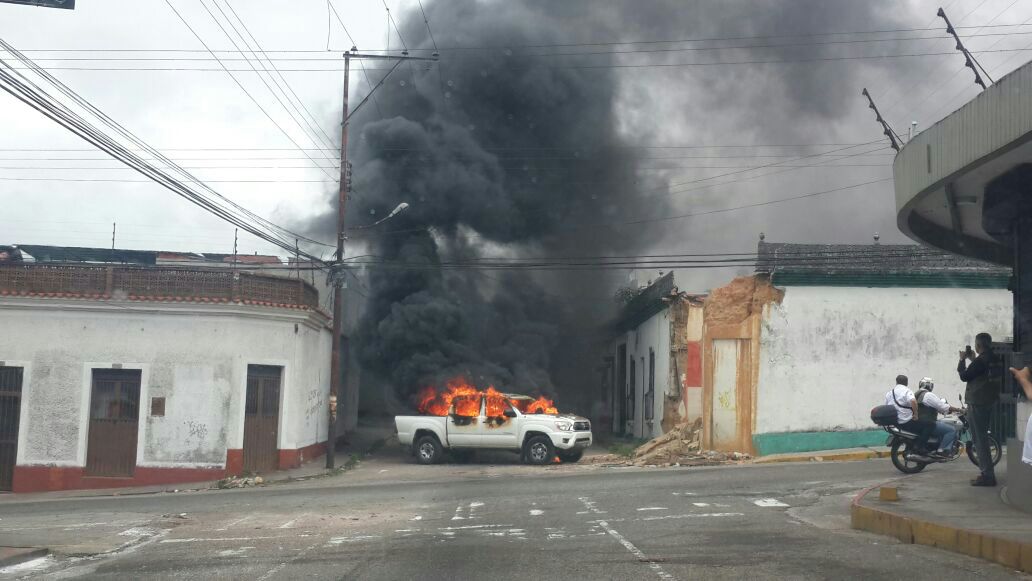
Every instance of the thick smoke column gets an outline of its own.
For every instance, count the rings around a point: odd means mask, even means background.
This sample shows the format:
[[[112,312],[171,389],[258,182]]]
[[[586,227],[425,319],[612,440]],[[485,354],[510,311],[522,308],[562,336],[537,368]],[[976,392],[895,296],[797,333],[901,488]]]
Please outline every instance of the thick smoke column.
[[[611,274],[583,272],[539,273],[430,269],[440,261],[483,256],[590,256],[641,251],[663,238],[648,226],[600,228],[596,225],[670,212],[661,177],[643,177],[634,169],[638,149],[630,148],[620,127],[621,69],[569,67],[615,63],[613,55],[582,57],[534,56],[563,48],[529,49],[525,47],[624,38],[676,38],[720,31],[721,20],[708,21],[699,11],[680,2],[633,3],[424,1],[441,57],[439,65],[402,64],[377,95],[382,118],[371,104],[351,125],[355,171],[349,214],[351,223],[370,223],[403,201],[412,204],[408,211],[376,230],[354,232],[351,244],[364,241],[370,253],[386,261],[425,265],[429,268],[370,268],[369,302],[357,337],[364,369],[381,377],[403,396],[458,374],[467,374],[474,383],[527,392],[539,391],[566,396],[598,384],[593,361],[584,357],[616,303],[603,298],[613,292]],[[853,2],[836,2],[832,11],[824,1],[776,3],[749,14],[762,34],[764,22],[775,28],[805,3],[824,27],[839,14],[862,29],[871,11]],[[432,48],[419,11],[404,19],[401,30],[411,48]],[[794,91],[820,85],[803,70]],[[654,84],[652,89],[694,99],[692,92]],[[787,95],[797,109],[810,95]],[[331,230],[332,212],[320,225]]]

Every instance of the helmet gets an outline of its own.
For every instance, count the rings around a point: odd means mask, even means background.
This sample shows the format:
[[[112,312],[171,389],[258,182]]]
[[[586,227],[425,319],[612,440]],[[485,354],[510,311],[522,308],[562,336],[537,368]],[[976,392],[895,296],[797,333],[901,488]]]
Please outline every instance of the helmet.
[[[925,377],[920,380],[919,385],[919,389],[923,389],[928,391],[932,391],[934,387],[934,383],[932,379],[928,377]]]

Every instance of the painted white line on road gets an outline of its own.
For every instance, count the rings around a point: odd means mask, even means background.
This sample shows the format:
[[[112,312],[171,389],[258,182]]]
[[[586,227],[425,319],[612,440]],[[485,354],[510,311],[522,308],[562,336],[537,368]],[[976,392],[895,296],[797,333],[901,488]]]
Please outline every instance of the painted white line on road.
[[[580,497],[579,500],[583,503],[586,508],[588,512],[596,514],[606,514],[606,511],[600,510],[597,506],[596,502],[592,500],[588,497]]]
[[[544,514],[544,511],[539,509],[531,509],[528,513],[532,516],[540,516]]]
[[[763,507],[788,507],[789,505],[778,500],[774,498],[768,498],[755,500],[753,502],[756,506]]]
[[[599,521],[598,524],[611,536],[619,542],[633,555],[637,558],[639,562],[647,563],[654,573],[662,579],[673,579],[673,576],[663,570],[659,564],[651,560],[639,549],[632,543],[615,530],[611,528],[606,521]]]
[[[232,527],[245,521],[253,517],[253,515],[248,515],[236,520],[229,523],[223,527],[215,530],[218,531],[225,531]]]
[[[691,503],[695,506],[698,507],[706,507],[710,506],[709,503],[700,502]]]
[[[664,507],[645,507],[636,509],[638,511],[648,511],[665,510],[669,510],[668,508]]]
[[[693,492],[689,492],[685,491],[686,492],[673,492],[672,494],[676,496],[696,496],[697,494]]]
[[[175,544],[184,543],[207,542],[247,541],[256,540],[282,539],[295,538],[302,538],[312,536],[312,535],[305,533],[306,534],[290,535],[260,536],[244,537],[212,537],[196,538],[198,537],[165,539],[160,541],[161,544]]]
[[[357,542],[380,538],[380,535],[355,535],[357,536],[343,537],[335,537],[330,539],[326,544],[335,545]]]
[[[265,581],[271,578],[288,565],[302,558],[306,554],[316,547],[319,543],[317,542],[301,550],[292,558],[287,561],[281,563],[268,571],[260,577],[258,577],[256,581]]]
[[[410,521],[418,521],[422,520],[423,517],[421,515],[417,515],[410,519]]]
[[[671,515],[667,515],[641,518],[642,521],[647,521],[673,519],[699,518],[716,517],[727,517],[744,516],[744,513],[728,512],[730,513],[701,513],[691,514]]]
[[[505,528],[512,527],[512,524],[489,524],[485,525],[470,525],[450,527],[444,527],[438,528],[439,531],[456,530],[478,529],[485,528]]]
[[[466,507],[462,505],[460,505],[456,508],[454,516],[450,520],[465,520],[465,518],[462,514]]]
[[[282,529],[287,529],[292,528],[292,527],[298,519],[293,519],[284,523],[277,528]]]

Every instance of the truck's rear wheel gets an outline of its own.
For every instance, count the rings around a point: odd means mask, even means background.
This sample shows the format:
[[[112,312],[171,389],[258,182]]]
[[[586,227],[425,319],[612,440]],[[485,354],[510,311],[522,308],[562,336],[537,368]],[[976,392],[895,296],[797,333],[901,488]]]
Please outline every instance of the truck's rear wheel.
[[[564,451],[559,451],[557,454],[559,458],[562,463],[576,463],[582,458],[583,454],[583,450],[579,449],[574,450]]]
[[[547,436],[535,436],[527,441],[524,451],[524,456],[529,464],[542,465],[551,463],[555,455],[555,451],[551,441]]]
[[[415,454],[417,462],[421,464],[435,464],[440,462],[443,456],[444,452],[443,448],[437,439],[432,436],[423,436],[417,440],[415,448]]]

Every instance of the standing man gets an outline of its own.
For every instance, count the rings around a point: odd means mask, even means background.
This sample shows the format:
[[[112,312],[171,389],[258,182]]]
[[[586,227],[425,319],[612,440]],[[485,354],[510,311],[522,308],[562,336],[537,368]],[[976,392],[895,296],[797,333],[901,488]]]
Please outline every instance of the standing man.
[[[959,353],[958,373],[961,380],[966,382],[965,398],[968,404],[972,434],[981,474],[971,481],[972,486],[997,486],[988,438],[989,422],[993,405],[999,400],[999,390],[990,380],[989,371],[992,354],[991,347],[992,339],[989,334],[983,332],[976,335],[974,354],[969,348]],[[966,363],[970,358],[971,364]]]

